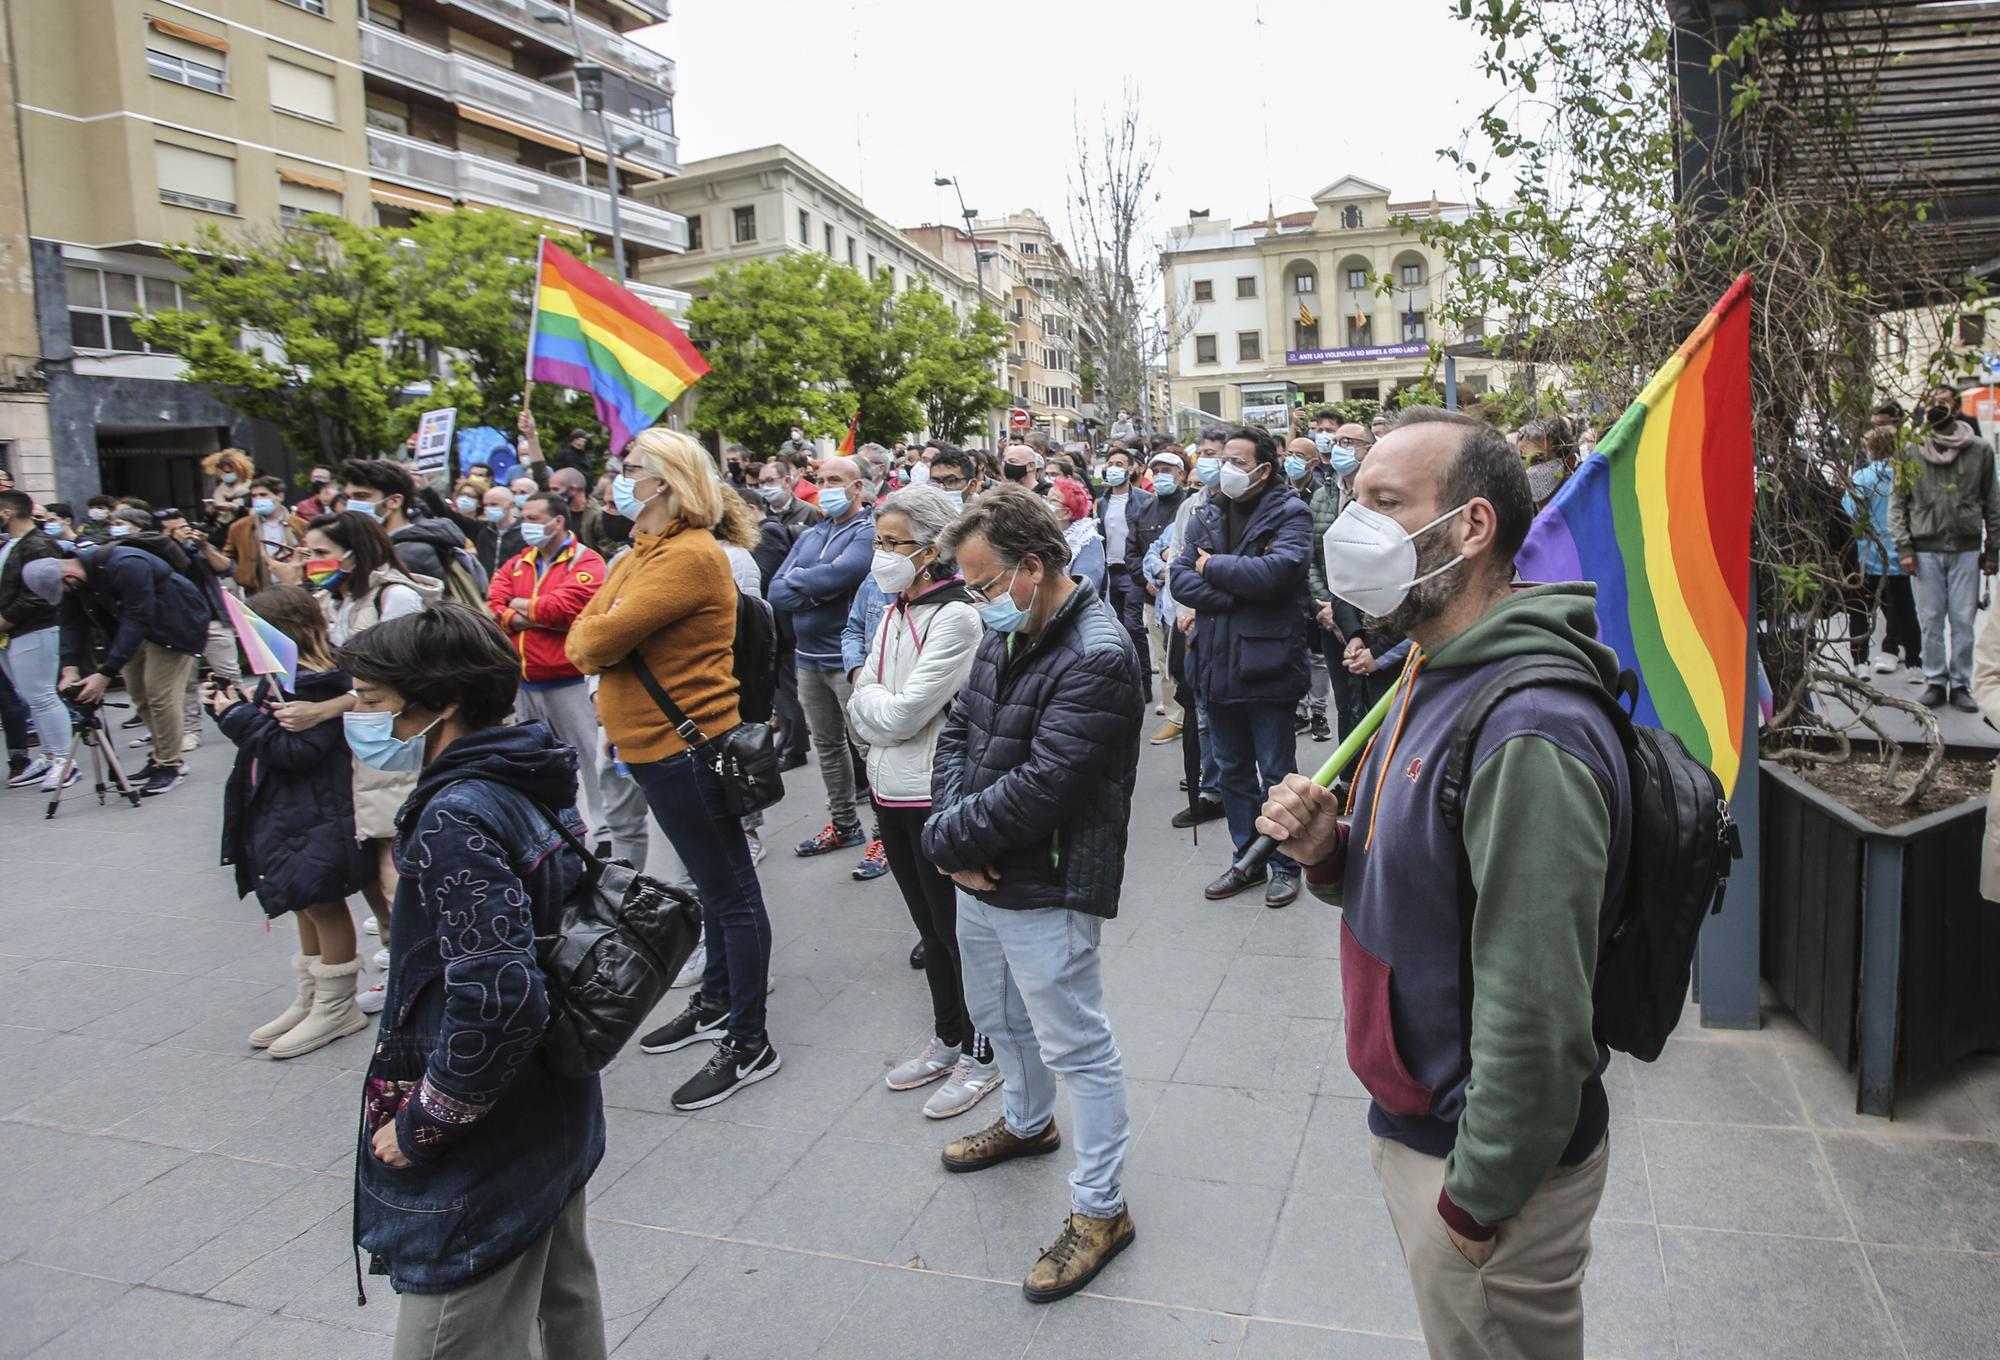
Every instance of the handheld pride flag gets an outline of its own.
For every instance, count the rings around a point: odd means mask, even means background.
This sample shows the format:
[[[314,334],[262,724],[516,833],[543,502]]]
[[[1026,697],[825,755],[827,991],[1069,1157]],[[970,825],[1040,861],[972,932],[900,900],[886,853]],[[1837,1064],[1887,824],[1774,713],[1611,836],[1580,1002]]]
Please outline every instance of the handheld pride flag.
[[[1741,276],[1655,376],[1536,520],[1515,562],[1522,579],[1540,582],[1588,580],[1596,583],[1600,636],[1640,680],[1636,722],[1668,729],[1732,791],[1742,762],[1750,618],[1750,532],[1754,485],[1750,372],[1751,278]]]
[[[709,366],[679,327],[656,309],[546,239],[541,244],[539,273],[529,340],[527,379],[592,393],[598,419],[610,430],[612,458],[618,458],[634,434],[655,424],[671,402],[709,370]]]
[[[222,594],[232,627],[250,672],[257,675],[276,675],[283,690],[291,691],[294,687],[298,663],[298,649],[296,643],[245,605],[232,593],[226,591]]]

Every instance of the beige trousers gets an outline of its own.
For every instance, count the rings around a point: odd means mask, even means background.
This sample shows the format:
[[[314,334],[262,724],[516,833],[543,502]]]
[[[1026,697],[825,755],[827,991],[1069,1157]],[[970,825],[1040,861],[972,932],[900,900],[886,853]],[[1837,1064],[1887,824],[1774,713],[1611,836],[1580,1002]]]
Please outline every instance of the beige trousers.
[[[138,714],[144,718],[152,740],[152,760],[159,766],[178,767],[182,762],[182,745],[185,728],[181,698],[195,659],[190,655],[179,653],[146,640],[123,668],[122,675],[127,692]]]
[[[1476,1269],[1458,1252],[1437,1209],[1445,1161],[1377,1137],[1372,1140],[1371,1155],[1409,1270],[1423,1332],[1432,1360],[1581,1360],[1584,1352],[1582,1285],[1590,1253],[1590,1225],[1604,1190],[1608,1165],[1608,1137],[1578,1166],[1554,1168],[1515,1217],[1500,1225],[1495,1250],[1484,1267]]]

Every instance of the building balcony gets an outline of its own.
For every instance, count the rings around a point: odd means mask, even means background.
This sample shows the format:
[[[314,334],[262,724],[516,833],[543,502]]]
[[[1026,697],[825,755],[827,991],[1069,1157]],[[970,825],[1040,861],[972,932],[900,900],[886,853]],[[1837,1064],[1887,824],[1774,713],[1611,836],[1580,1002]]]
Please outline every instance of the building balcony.
[[[361,52],[364,69],[380,78],[420,88],[455,104],[470,104],[556,133],[585,147],[597,147],[601,141],[597,120],[582,109],[566,74],[559,83],[535,82],[478,58],[438,49],[371,25],[361,25]],[[636,165],[667,175],[678,172],[678,139],[612,114],[609,119],[615,141],[635,143],[621,155]]]
[[[565,54],[573,55],[576,48],[568,27],[568,7],[543,0],[441,0],[445,4],[477,14]],[[585,56],[608,64],[637,79],[672,92],[676,65],[669,59],[590,19],[578,18]],[[628,5],[639,17],[656,8],[660,13],[646,17],[649,22],[664,22],[667,5]],[[536,15],[561,16],[562,22],[538,22]]]
[[[370,128],[367,132],[370,168],[375,173],[460,200],[472,200],[604,234],[610,231],[610,204],[607,192],[533,170]],[[654,250],[682,252],[687,246],[687,226],[683,217],[621,197],[619,203],[622,230],[629,243]]]

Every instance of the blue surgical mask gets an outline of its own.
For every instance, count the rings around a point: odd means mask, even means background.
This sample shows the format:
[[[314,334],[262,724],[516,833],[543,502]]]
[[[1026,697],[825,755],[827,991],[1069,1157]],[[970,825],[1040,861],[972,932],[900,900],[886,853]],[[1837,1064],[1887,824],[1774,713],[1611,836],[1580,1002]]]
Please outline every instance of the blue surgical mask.
[[[1344,479],[1353,475],[1359,466],[1360,459],[1354,450],[1335,444],[1326,451],[1329,469],[1338,477]]]
[[[393,736],[393,723],[400,713],[376,712],[351,712],[342,716],[346,740],[356,758],[365,766],[387,772],[408,772],[421,767],[424,750],[423,737],[443,719],[438,718],[410,738],[404,739]]]
[[[51,520],[44,523],[42,527],[44,532],[52,536],[60,536],[63,531],[63,526],[60,522]]]
[[[109,531],[110,537],[122,537],[130,535],[133,531],[130,525],[120,522],[111,524]]]
[[[1295,455],[1287,455],[1284,460],[1284,469],[1288,479],[1296,481],[1305,476],[1309,466],[1305,460]]]
[[[1219,484],[1221,472],[1221,460],[1216,457],[1199,457],[1195,463],[1197,479],[1206,487],[1214,487]]]
[[[757,488],[757,493],[767,504],[775,505],[781,502],[787,494],[787,488],[781,483],[759,484]]]
[[[496,505],[484,507],[484,517],[489,523],[498,524],[503,521],[506,512],[504,508]]]
[[[953,507],[962,509],[964,501],[964,492],[959,490],[941,492],[951,503]]]
[[[541,545],[547,537],[548,524],[524,521],[518,526],[524,543],[531,547]]]
[[[1107,486],[1116,487],[1125,483],[1129,472],[1125,467],[1113,465],[1106,468],[1103,475],[1103,480]]]
[[[1323,456],[1330,456],[1336,447],[1336,434],[1331,431],[1316,431],[1312,437],[1318,452]]]
[[[351,497],[347,504],[347,509],[365,514],[379,521],[382,517],[381,502],[355,499]]]
[[[635,494],[637,482],[621,474],[613,479],[612,496],[615,510],[625,518],[635,520],[639,517],[652,498],[640,499]]]
[[[276,502],[269,498],[252,498],[252,509],[261,517],[268,517],[276,512]]]
[[[238,482],[239,478],[238,474],[231,472],[224,472],[219,480],[225,485],[234,485]]]
[[[825,487],[820,491],[819,506],[822,512],[829,518],[838,519],[846,513],[850,504],[849,492],[843,487]]]
[[[1029,611],[1016,604],[1011,597],[1011,591],[1019,570],[1018,566],[1009,576],[1005,590],[979,605],[979,611],[986,626],[1000,632],[1011,633],[1018,632],[1029,618]]]
[[[456,498],[456,506],[460,513],[468,516],[474,514],[479,508],[478,500],[474,497],[469,495],[464,495]]]

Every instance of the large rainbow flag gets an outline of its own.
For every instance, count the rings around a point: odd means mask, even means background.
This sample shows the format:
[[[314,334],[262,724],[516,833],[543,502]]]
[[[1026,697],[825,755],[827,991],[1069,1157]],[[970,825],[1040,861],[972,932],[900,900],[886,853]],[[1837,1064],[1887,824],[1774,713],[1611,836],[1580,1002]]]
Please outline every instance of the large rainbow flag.
[[[1754,489],[1750,363],[1751,279],[1741,276],[1655,376],[1533,524],[1516,564],[1523,579],[1542,582],[1587,580],[1597,584],[1600,636],[1639,678],[1638,722],[1670,730],[1732,790],[1742,761],[1750,608],[1750,528]]]
[[[656,423],[669,404],[710,369],[686,335],[658,310],[544,238],[528,350],[528,379],[592,393],[598,418],[611,432],[610,456],[619,458],[632,435]]]

